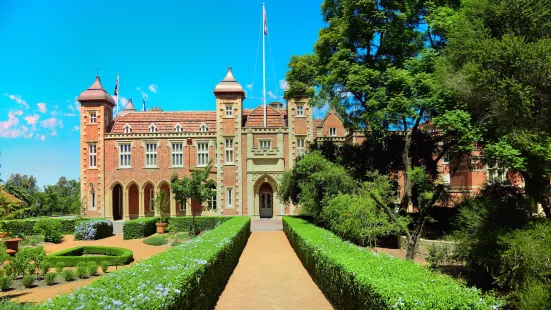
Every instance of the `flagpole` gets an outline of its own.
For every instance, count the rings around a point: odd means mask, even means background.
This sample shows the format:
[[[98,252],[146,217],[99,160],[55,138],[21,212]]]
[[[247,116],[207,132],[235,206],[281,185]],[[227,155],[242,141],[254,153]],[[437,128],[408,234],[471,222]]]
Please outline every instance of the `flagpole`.
[[[117,79],[116,83],[117,89],[116,103],[117,111],[117,115],[119,112],[119,72],[117,75]]]
[[[263,32],[264,32],[262,36],[263,40],[262,41],[263,50],[262,54],[263,68],[263,93],[264,115],[264,127],[268,126],[267,125],[267,118],[266,113],[267,115],[266,98],[266,87],[265,66],[265,36],[267,35],[266,31],[267,29],[267,25],[266,14],[265,5],[263,2]]]

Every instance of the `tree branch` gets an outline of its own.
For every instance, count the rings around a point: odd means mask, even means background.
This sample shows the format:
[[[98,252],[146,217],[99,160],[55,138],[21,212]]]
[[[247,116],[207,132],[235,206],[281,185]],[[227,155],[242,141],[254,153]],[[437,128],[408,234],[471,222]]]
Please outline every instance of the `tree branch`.
[[[368,192],[368,194],[376,203],[376,204],[382,211],[386,213],[388,217],[400,227],[402,231],[406,236],[408,240],[412,237],[407,227],[402,224],[387,206],[381,202],[377,196],[370,192]]]

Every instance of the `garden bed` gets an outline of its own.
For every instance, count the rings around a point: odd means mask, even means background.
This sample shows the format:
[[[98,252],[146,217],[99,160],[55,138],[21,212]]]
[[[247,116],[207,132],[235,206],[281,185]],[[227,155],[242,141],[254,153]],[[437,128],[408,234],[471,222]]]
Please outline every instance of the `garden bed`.
[[[490,309],[494,306],[500,306],[503,302],[491,296],[484,296],[479,290],[467,287],[449,277],[429,270],[412,262],[394,258],[390,255],[373,253],[369,248],[362,248],[342,240],[329,231],[315,226],[302,219],[289,217],[283,217],[284,231],[301,262],[309,272],[320,288],[335,307],[339,309],[386,309],[390,308],[409,309]]]
[[[124,223],[123,230],[123,235],[125,240],[142,238],[155,234],[156,230],[156,223],[159,218],[152,217],[148,218],[143,218],[127,221]],[[201,231],[211,230],[220,224],[231,219],[231,216],[197,216],[195,219],[195,227]],[[168,217],[168,231],[172,233],[181,232],[189,232],[193,218],[190,216],[181,216],[177,217]]]
[[[79,263],[84,262],[88,263],[89,262],[98,261],[98,255],[103,255],[100,260],[108,262],[112,266],[120,266],[130,264],[133,260],[133,252],[129,250],[115,247],[97,246],[79,246],[54,253],[47,256],[46,258],[53,266],[59,263],[63,263],[66,266],[75,266]]]

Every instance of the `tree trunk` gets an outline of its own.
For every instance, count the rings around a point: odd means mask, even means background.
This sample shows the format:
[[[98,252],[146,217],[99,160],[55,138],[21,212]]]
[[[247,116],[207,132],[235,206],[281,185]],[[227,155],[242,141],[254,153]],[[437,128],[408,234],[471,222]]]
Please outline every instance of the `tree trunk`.
[[[408,241],[406,257],[406,259],[411,260],[413,260],[416,254],[416,251],[418,247],[418,243],[421,235],[423,231],[426,220],[426,212],[422,213],[416,222],[416,227]]]
[[[401,201],[402,206],[407,209],[411,200],[412,190],[412,185],[408,173],[411,168],[411,158],[409,155],[409,150],[411,146],[411,134],[405,132],[404,151],[403,149],[402,160],[404,168],[404,178],[403,193]]]

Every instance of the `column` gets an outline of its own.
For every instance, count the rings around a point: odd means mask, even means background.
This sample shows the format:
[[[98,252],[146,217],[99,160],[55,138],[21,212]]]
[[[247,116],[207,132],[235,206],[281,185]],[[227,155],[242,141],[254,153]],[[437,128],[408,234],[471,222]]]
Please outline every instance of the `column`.
[[[177,208],[175,195],[171,190],[170,197],[170,216],[173,217],[177,215]]]
[[[129,220],[129,193],[127,189],[124,189],[123,192],[123,220]]]
[[[155,203],[154,204],[154,213],[155,217],[159,217],[160,215],[157,210]],[[157,187],[156,187],[154,187],[154,196],[155,200],[158,194],[159,190]]]
[[[186,215],[191,215],[189,216],[193,215],[192,212],[192,203],[191,199],[188,199],[186,206]]]
[[[145,217],[145,212],[144,195],[144,189],[140,187],[139,190],[139,218],[141,218]]]

